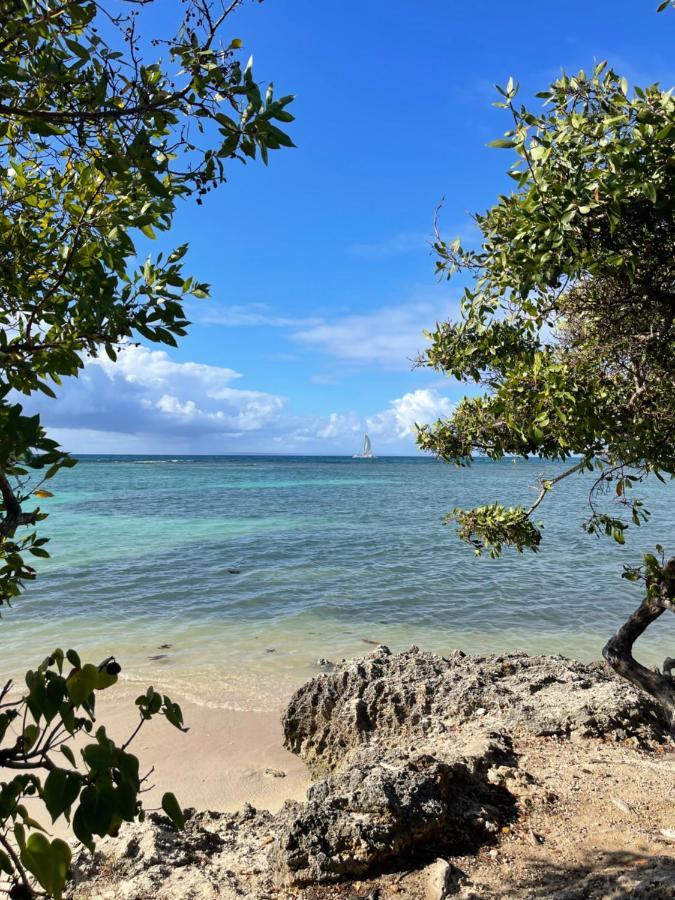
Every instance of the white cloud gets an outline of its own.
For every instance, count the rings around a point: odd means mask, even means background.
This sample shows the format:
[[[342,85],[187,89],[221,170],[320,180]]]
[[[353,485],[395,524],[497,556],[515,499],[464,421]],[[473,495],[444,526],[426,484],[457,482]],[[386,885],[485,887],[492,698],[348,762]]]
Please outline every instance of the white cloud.
[[[394,437],[403,438],[414,435],[416,430],[414,426],[433,423],[439,418],[448,416],[452,411],[454,405],[449,398],[432,389],[418,389],[392,401],[389,408],[365,420],[367,427],[373,434],[379,434],[390,440]]]
[[[446,319],[453,314],[453,303],[447,300],[443,303],[422,301],[415,301],[399,306],[381,308],[372,312],[342,316],[294,332],[292,337],[297,342],[358,365],[376,364],[392,368],[409,368],[412,362],[427,343],[423,333],[424,329],[433,329],[435,323]]]
[[[366,312],[346,312],[330,316],[296,317],[276,314],[266,304],[258,303],[230,306],[211,304],[192,306],[189,313],[192,319],[203,325],[221,325],[229,327],[253,327],[266,326],[280,329],[286,337],[296,344],[358,366],[373,364],[389,368],[406,369],[425,346],[424,330],[432,328],[437,321],[442,321],[457,314],[457,303],[437,289],[431,300],[417,294],[406,303],[387,306]],[[277,358],[297,360],[296,355],[280,351]]]
[[[231,368],[175,361],[165,352],[135,345],[122,351],[115,363],[106,358],[88,360],[80,378],[65,380],[56,401],[43,398],[27,402],[29,412],[40,412],[50,433],[72,452],[115,453],[187,453],[272,452],[351,453],[357,449],[366,430],[374,437],[376,453],[415,453],[414,424],[430,422],[452,410],[450,399],[435,388],[416,389],[392,400],[386,408],[366,416],[352,409],[323,415],[297,415],[288,410],[286,399],[278,394],[236,388],[231,385],[243,376]]]
[[[252,327],[265,326],[279,328],[300,328],[319,324],[322,320],[318,317],[298,317],[277,315],[267,304],[257,303],[234,305],[223,305],[216,302],[211,302],[204,305],[190,305],[190,314],[192,319],[202,324],[224,325],[230,327]]]
[[[350,246],[349,251],[354,255],[369,260],[376,260],[385,259],[389,257],[416,251],[431,253],[430,239],[430,234],[408,232],[402,232],[379,241],[355,243]]]
[[[44,421],[52,428],[104,432],[115,434],[189,436],[194,440],[205,434],[226,434],[257,431],[277,419],[285,405],[285,399],[277,394],[232,388],[231,383],[242,376],[232,369],[190,362],[175,362],[166,352],[139,346],[130,346],[120,352],[116,363],[104,357],[88,360],[79,378],[65,380],[56,402],[39,398],[30,403],[33,409],[42,413]]]
[[[321,439],[341,439],[358,434],[363,431],[364,425],[364,420],[354,412],[350,412],[345,414],[332,413],[327,417],[318,420],[317,426],[316,436]]]

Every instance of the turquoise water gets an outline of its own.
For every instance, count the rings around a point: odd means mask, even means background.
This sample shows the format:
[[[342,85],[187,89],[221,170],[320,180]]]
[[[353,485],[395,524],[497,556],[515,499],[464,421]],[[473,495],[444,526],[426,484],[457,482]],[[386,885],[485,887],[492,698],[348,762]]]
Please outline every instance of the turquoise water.
[[[385,458],[374,460],[309,457],[88,457],[53,481],[54,498],[41,502],[50,515],[43,528],[51,537],[52,560],[39,561],[40,578],[1,620],[4,673],[16,674],[27,655],[37,662],[56,645],[75,646],[94,660],[116,654],[130,682],[151,682],[207,704],[237,708],[272,709],[296,685],[318,671],[317,658],[337,659],[367,652],[373,641],[399,649],[413,644],[446,652],[457,646],[469,652],[522,648],[531,652],[560,652],[583,658],[598,657],[606,637],[640,600],[640,589],[620,578],[622,563],[637,560],[643,548],[672,543],[675,521],[673,486],[647,485],[640,489],[654,515],[651,524],[628,534],[626,547],[590,537],[581,529],[590,478],[577,476],[560,485],[540,508],[545,527],[542,553],[521,556],[509,551],[499,560],[477,559],[441,520],[453,506],[476,505],[500,498],[509,503],[532,502],[539,473],[551,478],[561,467],[536,461],[496,464],[483,461],[461,471],[426,458]],[[673,651],[672,616],[663,617],[640,644],[640,658],[655,664]]]

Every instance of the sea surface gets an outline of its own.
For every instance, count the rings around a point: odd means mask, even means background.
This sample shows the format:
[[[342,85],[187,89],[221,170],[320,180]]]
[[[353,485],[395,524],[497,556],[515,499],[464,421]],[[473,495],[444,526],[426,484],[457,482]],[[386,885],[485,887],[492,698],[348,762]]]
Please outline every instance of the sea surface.
[[[553,477],[562,467],[534,460],[497,463],[478,461],[469,469],[458,469],[427,458],[231,457],[83,457],[74,469],[60,473],[49,485],[55,496],[40,503],[50,516],[40,527],[50,538],[51,560],[36,560],[39,577],[2,617],[2,675],[14,675],[58,646],[74,646],[91,662],[115,654],[131,686],[149,683],[208,705],[239,709],[273,709],[301,682],[321,670],[318,659],[336,660],[369,652],[377,642],[398,649],[414,645],[434,650],[558,652],[584,659],[598,658],[606,638],[640,601],[640,588],[621,578],[622,564],[639,560],[642,550],[673,543],[675,532],[675,486],[652,483],[638,489],[654,515],[648,526],[628,531],[625,548],[582,531],[590,477],[574,476],[558,486],[540,507],[545,536],[540,554],[507,552],[498,561],[477,557],[442,520],[449,509],[497,501],[528,504],[536,497],[538,476]],[[652,665],[673,651],[673,616],[663,616],[638,645],[640,658]]]

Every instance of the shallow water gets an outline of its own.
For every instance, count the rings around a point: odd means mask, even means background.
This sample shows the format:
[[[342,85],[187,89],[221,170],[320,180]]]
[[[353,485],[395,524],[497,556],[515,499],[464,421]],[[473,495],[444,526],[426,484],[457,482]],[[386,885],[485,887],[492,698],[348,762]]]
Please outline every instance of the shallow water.
[[[482,460],[466,471],[423,458],[385,458],[374,460],[316,457],[86,457],[51,483],[56,497],[41,503],[51,515],[42,528],[51,535],[52,560],[39,560],[40,577],[2,618],[3,673],[16,674],[27,659],[37,662],[57,645],[75,646],[94,661],[115,653],[129,681],[157,684],[207,704],[236,708],[271,709],[295,686],[319,670],[315,660],[363,654],[376,642],[398,649],[413,644],[436,650],[558,652],[582,658],[598,657],[607,635],[640,600],[640,589],[621,578],[622,563],[638,560],[642,550],[672,542],[675,520],[673,485],[647,484],[640,490],[654,516],[648,526],[627,532],[626,547],[586,535],[581,528],[590,478],[575,475],[553,491],[539,510],[545,526],[542,552],[521,556],[508,550],[500,560],[478,559],[441,520],[452,507],[496,501],[528,504],[536,495],[536,476],[552,477],[561,467],[537,461],[493,464]],[[640,644],[640,658],[654,665],[673,649],[671,616],[659,620]]]

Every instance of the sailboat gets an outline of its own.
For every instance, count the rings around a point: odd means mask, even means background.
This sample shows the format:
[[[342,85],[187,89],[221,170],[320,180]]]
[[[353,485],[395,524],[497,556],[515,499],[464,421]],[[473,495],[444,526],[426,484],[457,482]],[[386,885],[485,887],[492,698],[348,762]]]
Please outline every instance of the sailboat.
[[[361,452],[353,455],[354,459],[375,459],[372,449],[371,443],[368,434],[364,434],[364,440],[363,447]]]

